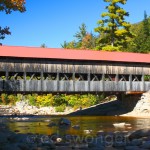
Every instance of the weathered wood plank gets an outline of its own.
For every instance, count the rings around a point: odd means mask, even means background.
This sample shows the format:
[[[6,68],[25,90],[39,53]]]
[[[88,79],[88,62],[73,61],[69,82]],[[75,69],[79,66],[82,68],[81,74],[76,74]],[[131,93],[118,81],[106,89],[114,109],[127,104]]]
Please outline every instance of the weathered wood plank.
[[[59,91],[62,92],[70,92],[74,91],[73,85],[73,81],[59,81]]]
[[[115,92],[119,92],[136,91],[140,92],[141,91],[146,91],[150,90],[150,82],[144,82],[144,84],[145,90],[143,90],[143,82],[141,81],[133,81],[131,86],[129,81],[90,81],[90,88],[88,88],[89,84],[89,82],[87,81],[72,81],[74,80],[69,81],[65,81],[49,80],[43,80],[43,82],[42,82],[39,80],[26,80],[26,82],[23,81],[25,80],[0,80],[0,91],[5,91],[28,92],[70,92],[111,92],[109,91]],[[131,87],[132,85],[132,91],[131,89],[130,85]],[[59,85],[59,89],[58,87]],[[42,86],[42,90],[41,88]]]
[[[57,92],[57,80],[44,80],[43,83],[43,91],[46,92]]]
[[[84,92],[88,91],[88,81],[75,81],[75,92]]]
[[[3,84],[3,80],[0,80],[0,91],[3,91],[3,87],[4,89]]]
[[[56,73],[58,69],[61,73],[72,73],[73,71],[73,65],[76,73],[87,73],[89,72],[95,74],[127,74],[142,75],[143,73],[147,75],[150,75],[150,64],[133,63],[107,62],[96,62],[90,61],[92,62],[82,61],[78,61],[73,62],[72,60],[48,60],[42,59],[44,60],[38,59],[25,59],[15,58],[11,58],[3,59],[5,58],[0,58],[0,71],[6,71],[6,70],[10,72],[25,72],[23,71],[30,72],[41,72],[41,69],[43,72],[47,72]]]

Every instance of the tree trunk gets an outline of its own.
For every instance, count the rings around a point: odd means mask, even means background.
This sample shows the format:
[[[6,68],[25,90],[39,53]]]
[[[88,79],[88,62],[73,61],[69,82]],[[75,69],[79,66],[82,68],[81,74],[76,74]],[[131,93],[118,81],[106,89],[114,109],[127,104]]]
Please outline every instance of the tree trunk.
[[[114,30],[115,32],[114,26],[112,26],[112,30],[111,33],[112,31],[111,36],[111,45],[113,48],[114,44]],[[112,24],[114,24],[114,19],[112,19]]]

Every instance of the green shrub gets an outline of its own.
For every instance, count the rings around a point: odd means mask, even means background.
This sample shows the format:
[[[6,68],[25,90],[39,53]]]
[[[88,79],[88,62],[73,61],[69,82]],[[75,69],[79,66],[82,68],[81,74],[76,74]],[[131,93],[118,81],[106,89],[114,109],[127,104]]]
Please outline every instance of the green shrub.
[[[8,95],[4,93],[2,93],[1,96],[1,103],[5,105],[9,104]]]
[[[100,103],[103,99],[104,101],[104,96],[103,94],[99,95],[93,94],[73,94],[69,95],[65,94],[56,94],[58,95],[48,94],[41,95],[35,94],[29,94],[25,95],[21,94],[14,95],[12,94],[8,95],[3,93],[0,97],[0,104],[4,104],[5,105],[10,104],[14,104],[18,101],[24,100],[28,100],[29,105],[36,106],[44,107],[51,106],[56,107],[56,111],[61,112],[63,112],[64,111],[66,106],[69,106],[73,108],[78,108],[83,107],[81,108],[89,107],[96,104]]]
[[[79,101],[80,95],[76,94],[74,95],[68,95],[67,101],[69,106],[73,107],[79,103],[80,106],[80,102]]]
[[[24,100],[24,95],[22,94],[17,94],[16,99],[16,101],[19,101]]]
[[[58,112],[64,112],[66,108],[66,105],[61,105],[56,107],[55,106],[55,111]]]
[[[36,106],[36,100],[37,94],[31,94],[33,95],[29,94],[28,93],[27,98],[29,101],[28,100],[29,104],[29,105],[34,106]]]
[[[116,51],[121,51],[121,47],[117,46],[119,47],[108,45],[101,48],[103,49],[101,50],[106,51],[111,51],[109,52]]]
[[[67,99],[66,98],[66,94],[64,94],[58,95],[58,94],[54,96],[53,106],[67,105],[68,105]]]
[[[17,100],[17,96],[15,95],[11,95],[13,94],[9,95],[8,95],[7,99],[8,99],[9,104],[14,105],[15,104]]]
[[[45,107],[49,106],[53,106],[52,105],[54,101],[54,96],[52,94],[48,94],[46,95],[41,95],[37,96],[36,100],[36,104],[39,106]]]
[[[150,81],[150,75],[145,75],[144,78],[145,81]]]

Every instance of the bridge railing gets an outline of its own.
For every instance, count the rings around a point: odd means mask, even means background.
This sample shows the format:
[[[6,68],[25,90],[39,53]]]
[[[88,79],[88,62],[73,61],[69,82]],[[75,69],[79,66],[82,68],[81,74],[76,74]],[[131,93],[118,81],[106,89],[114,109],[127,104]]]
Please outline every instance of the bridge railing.
[[[70,80],[72,81],[66,80],[68,81],[49,80],[26,80],[12,80],[14,81],[8,80],[0,80],[0,91],[3,92],[13,92],[11,91],[20,92],[104,92],[114,91],[118,92],[133,91],[146,91],[150,90],[150,82],[146,81],[142,82],[144,81],[76,81]]]

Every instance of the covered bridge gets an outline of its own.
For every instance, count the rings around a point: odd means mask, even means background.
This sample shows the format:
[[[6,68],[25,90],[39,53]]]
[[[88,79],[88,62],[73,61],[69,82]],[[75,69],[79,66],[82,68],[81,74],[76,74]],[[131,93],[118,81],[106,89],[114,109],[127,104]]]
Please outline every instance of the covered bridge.
[[[150,54],[144,54],[121,52],[106,52],[102,51],[80,50],[73,50],[54,48],[42,48],[24,47],[4,46],[0,46],[0,92],[24,92],[22,93],[31,92],[39,92],[43,93],[58,92],[72,93],[85,92],[122,92],[133,91],[142,92],[150,90]]]

